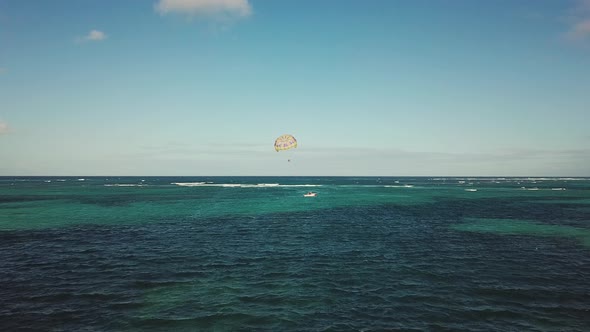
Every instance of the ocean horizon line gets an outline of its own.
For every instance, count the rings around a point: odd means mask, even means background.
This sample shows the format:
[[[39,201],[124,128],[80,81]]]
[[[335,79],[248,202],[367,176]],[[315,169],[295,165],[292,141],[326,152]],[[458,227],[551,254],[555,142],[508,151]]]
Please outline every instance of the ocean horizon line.
[[[83,177],[88,178],[119,177],[172,177],[176,178],[181,177],[263,177],[283,177],[287,178],[308,177],[329,177],[340,178],[353,177],[376,178],[537,178],[573,178],[577,179],[584,178],[590,178],[590,175],[361,175],[357,174],[349,175],[111,175],[86,175],[82,174],[66,175],[0,175],[0,178],[9,178],[26,177],[31,178],[58,177],[79,178]]]

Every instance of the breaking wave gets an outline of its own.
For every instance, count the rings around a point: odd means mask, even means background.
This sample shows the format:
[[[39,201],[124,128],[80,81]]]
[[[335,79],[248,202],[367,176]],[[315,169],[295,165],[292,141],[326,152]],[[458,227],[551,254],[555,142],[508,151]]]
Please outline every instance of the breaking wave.
[[[190,187],[213,187],[236,188],[262,188],[285,187],[318,187],[323,185],[315,184],[290,184],[268,183],[248,184],[240,183],[236,184],[232,183],[222,183],[200,182],[174,182],[170,184],[179,186]]]

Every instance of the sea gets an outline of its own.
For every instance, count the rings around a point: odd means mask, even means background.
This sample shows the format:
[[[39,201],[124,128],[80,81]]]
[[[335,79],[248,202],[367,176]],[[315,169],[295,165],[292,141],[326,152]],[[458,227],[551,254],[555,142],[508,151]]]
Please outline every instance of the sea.
[[[590,331],[590,178],[488,177],[0,177],[0,331]],[[303,197],[309,191],[317,193],[317,197]]]

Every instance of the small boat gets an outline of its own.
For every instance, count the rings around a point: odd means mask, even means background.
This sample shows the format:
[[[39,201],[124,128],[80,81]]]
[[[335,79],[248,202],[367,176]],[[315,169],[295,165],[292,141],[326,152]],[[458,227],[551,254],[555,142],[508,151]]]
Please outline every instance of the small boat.
[[[305,197],[316,197],[317,195],[317,193],[313,192],[309,192],[303,195]]]

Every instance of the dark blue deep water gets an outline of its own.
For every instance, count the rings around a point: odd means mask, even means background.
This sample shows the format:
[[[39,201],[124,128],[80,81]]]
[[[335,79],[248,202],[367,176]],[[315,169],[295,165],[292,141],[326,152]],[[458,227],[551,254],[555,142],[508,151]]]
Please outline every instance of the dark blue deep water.
[[[37,177],[32,178],[0,178],[0,331],[321,331],[590,331],[590,179],[570,178],[493,178],[213,177],[173,178],[158,177],[100,178]],[[302,197],[308,191],[317,191],[318,197]]]

